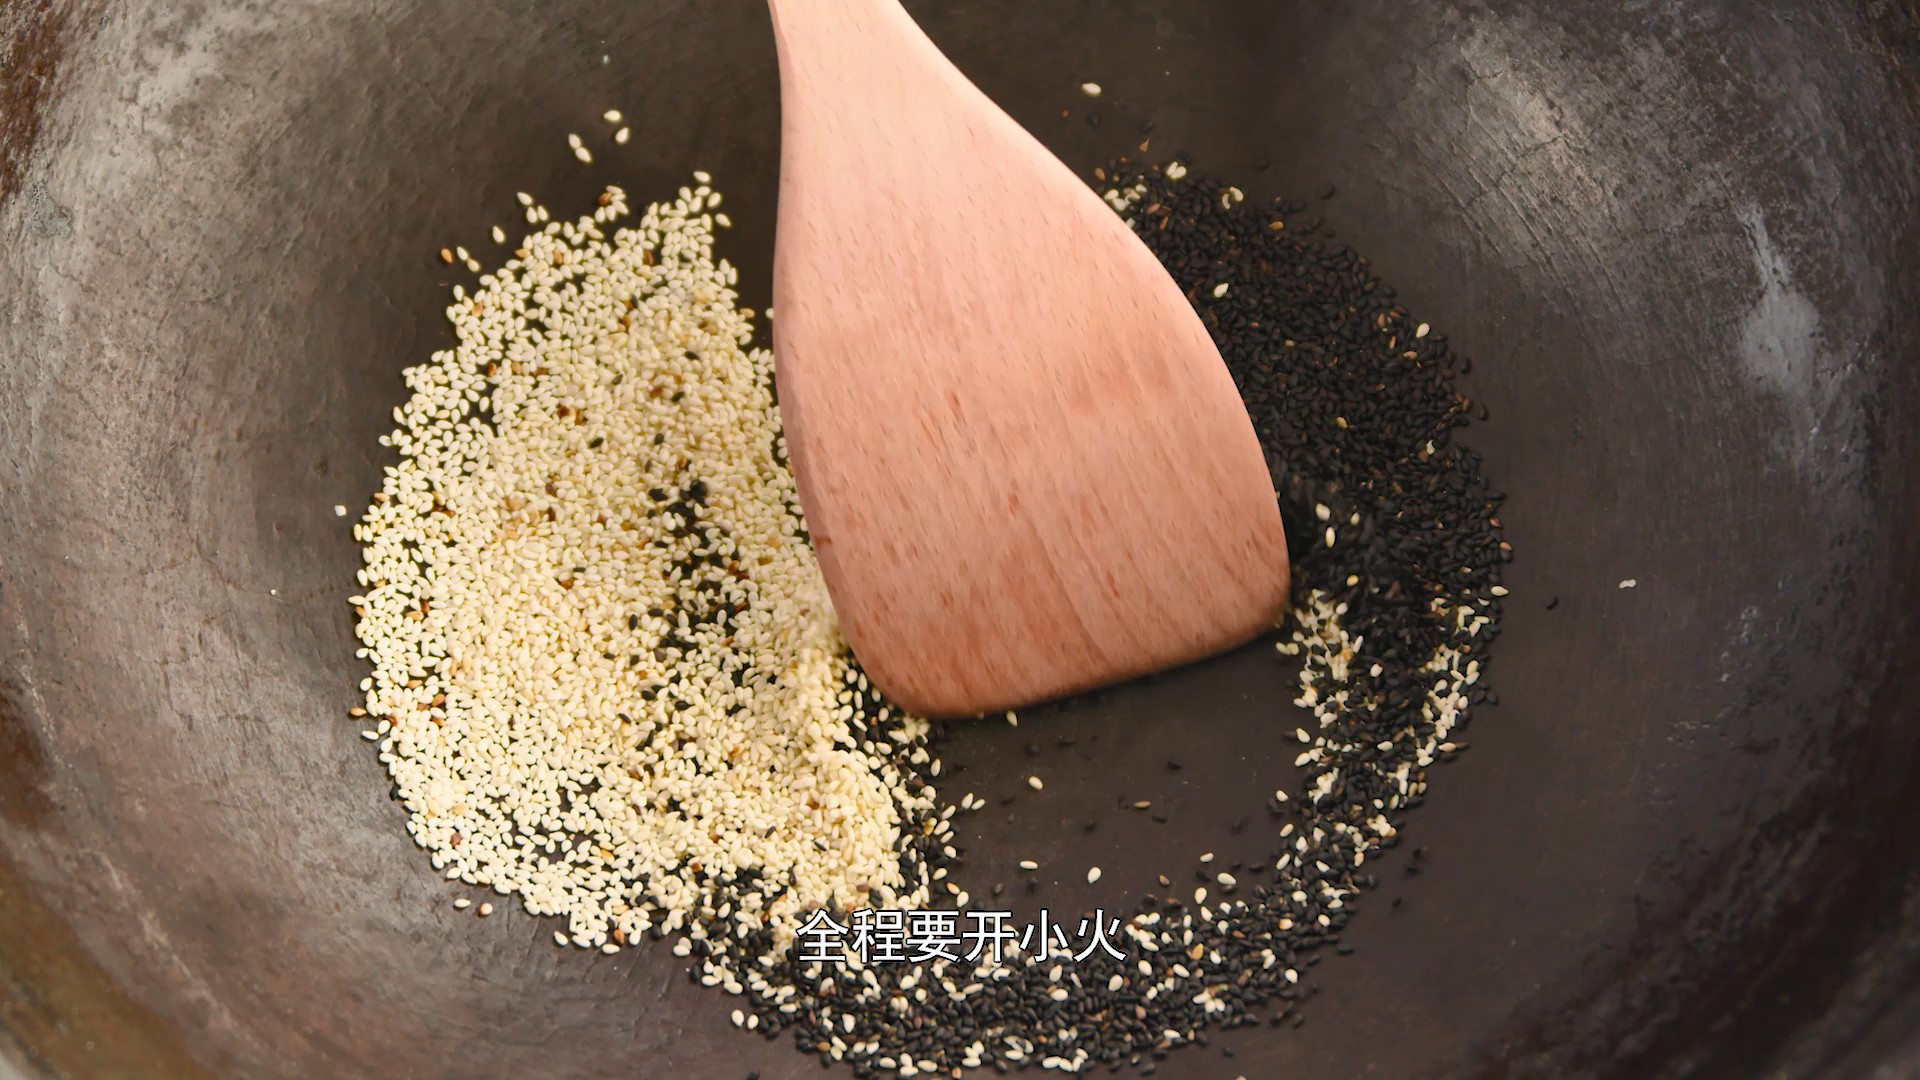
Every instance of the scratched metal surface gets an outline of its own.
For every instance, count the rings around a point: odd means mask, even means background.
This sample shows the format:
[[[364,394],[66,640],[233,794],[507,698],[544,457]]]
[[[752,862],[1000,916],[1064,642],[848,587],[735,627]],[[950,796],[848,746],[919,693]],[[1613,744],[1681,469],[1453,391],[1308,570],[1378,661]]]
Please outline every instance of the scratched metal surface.
[[[1864,1076],[1915,1055],[1920,916],[1910,811],[1920,800],[1920,541],[1920,22],[1911,0],[1522,3],[1515,0],[945,0],[911,5],[964,69],[1077,167],[1127,149],[1152,117],[1155,153],[1183,153],[1260,197],[1337,188],[1327,218],[1477,363],[1468,389],[1495,417],[1472,437],[1510,498],[1513,603],[1495,672],[1503,696],[1408,829],[1428,868],[1411,878],[1397,852],[1350,933],[1358,953],[1320,965],[1305,1027],[1232,1036],[1172,1058],[1161,1076]],[[442,244],[479,248],[525,189],[563,209],[613,179],[644,199],[698,166],[718,174],[738,227],[726,243],[756,303],[767,293],[777,105],[770,35],[757,0],[532,3],[0,0],[0,841],[0,1053],[32,1076],[440,1076],[813,1075],[813,1062],[738,1032],[664,949],[591,959],[550,946],[550,928],[506,909],[484,923],[452,910],[345,711],[359,677],[344,598],[357,554],[332,505],[359,506],[375,485],[399,368],[444,341]],[[1253,842],[1226,827],[1286,775],[1287,669],[1252,652],[954,739],[947,755],[991,802],[1042,767],[1047,790],[972,820],[970,877],[988,883],[1028,856],[1070,869],[1031,902],[1114,904],[1200,850]],[[583,171],[562,141],[614,105],[633,116],[634,143]],[[1172,809],[1164,827],[1108,809],[1125,793]],[[1104,84],[1094,128],[1077,84]]]

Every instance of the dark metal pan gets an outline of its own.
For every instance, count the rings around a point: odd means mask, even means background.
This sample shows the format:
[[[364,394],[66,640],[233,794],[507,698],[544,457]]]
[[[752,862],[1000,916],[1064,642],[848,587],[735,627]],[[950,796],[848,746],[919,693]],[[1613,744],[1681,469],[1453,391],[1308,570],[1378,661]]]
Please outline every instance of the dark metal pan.
[[[1920,1066],[1920,725],[1920,17],[1911,0],[1514,3],[1505,0],[949,0],[911,5],[961,67],[1079,169],[1132,149],[1153,119],[1152,156],[1180,154],[1259,197],[1324,195],[1327,221],[1476,363],[1466,389],[1494,418],[1476,430],[1517,556],[1496,678],[1503,697],[1407,827],[1423,858],[1395,851],[1348,934],[1358,951],[1316,967],[1304,1027],[1231,1034],[1172,1056],[1162,1076],[1898,1076]],[[453,910],[345,712],[359,677],[345,603],[358,555],[335,504],[358,508],[376,484],[400,369],[445,341],[443,244],[479,246],[522,189],[573,207],[610,179],[646,199],[710,168],[736,204],[727,248],[757,305],[767,294],[778,109],[770,31],[758,0],[348,3],[0,1],[0,819],[0,1052],[30,1076],[811,1076],[815,1062],[731,1029],[722,997],[689,983],[665,948],[583,959],[510,905],[486,922]],[[1274,785],[1295,718],[1271,652],[1243,654],[1003,725],[959,729],[949,750],[982,793],[1015,790],[1027,739],[1082,732],[1054,757],[1046,794],[972,826],[973,873],[1003,874],[1015,859],[1084,850],[1122,882],[1228,841],[1228,823]],[[632,117],[634,142],[581,168],[563,141],[615,105]],[[1168,823],[1113,817],[1081,833],[1125,785],[1166,800]]]

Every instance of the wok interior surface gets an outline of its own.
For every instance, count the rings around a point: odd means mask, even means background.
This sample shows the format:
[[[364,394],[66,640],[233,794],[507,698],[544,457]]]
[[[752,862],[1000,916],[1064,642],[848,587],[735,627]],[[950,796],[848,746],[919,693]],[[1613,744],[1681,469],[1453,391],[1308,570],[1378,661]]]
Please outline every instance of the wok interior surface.
[[[1512,596],[1492,675],[1500,694],[1405,830],[1425,858],[1390,852],[1347,937],[1358,951],[1315,968],[1304,1027],[1227,1033],[1171,1057],[1161,1075],[1616,1076],[1849,1075],[1890,1059],[1918,1060],[1916,845],[1920,536],[1920,19],[1910,1],[1681,0],[1667,4],[1262,0],[950,0],[909,5],[961,68],[1079,170],[1134,148],[1155,120],[1148,157],[1185,159],[1260,198],[1302,196],[1475,365],[1462,388],[1493,415],[1466,435],[1505,492]],[[737,225],[722,241],[756,307],[767,303],[777,140],[776,67],[758,1],[95,4],[0,1],[0,808],[0,1050],[32,1075],[439,1076],[811,1076],[816,1062],[731,1029],[723,996],[690,983],[664,946],[604,957],[562,950],[511,902],[485,922],[453,909],[347,710],[362,674],[346,605],[359,555],[347,528],[377,485],[401,368],[447,343],[445,245],[500,259],[486,230],[517,225],[516,190],[575,214],[609,181],[644,203],[711,169]],[[949,753],[982,793],[1016,789],[1024,740],[1071,730],[1104,736],[1053,762],[1045,796],[978,816],[970,861],[985,882],[1028,856],[1134,883],[1225,841],[1226,823],[1286,779],[1289,675],[1257,650],[998,726],[959,728]],[[1118,816],[1091,835],[1075,826],[1129,785],[1168,793],[1169,825]],[[601,111],[626,111],[633,143],[612,147]],[[1061,884],[1062,905],[1132,898]],[[568,155],[568,131],[594,140],[592,169]],[[1167,746],[1187,748],[1182,779],[1164,776]]]

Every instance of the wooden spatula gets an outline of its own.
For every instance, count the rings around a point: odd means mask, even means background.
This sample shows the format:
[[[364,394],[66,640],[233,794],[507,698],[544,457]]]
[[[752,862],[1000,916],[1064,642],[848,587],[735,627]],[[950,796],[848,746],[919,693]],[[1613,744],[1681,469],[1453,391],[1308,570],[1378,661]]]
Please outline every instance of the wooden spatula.
[[[1288,599],[1288,555],[1271,479],[1242,401],[1206,330],[1168,274],[1108,205],[973,85],[927,39],[895,0],[770,0],[780,57],[783,123],[772,326],[780,407],[804,514],[845,636],[873,682],[897,704],[933,716],[971,715],[1048,699],[1196,659],[1243,642],[1273,623]]]

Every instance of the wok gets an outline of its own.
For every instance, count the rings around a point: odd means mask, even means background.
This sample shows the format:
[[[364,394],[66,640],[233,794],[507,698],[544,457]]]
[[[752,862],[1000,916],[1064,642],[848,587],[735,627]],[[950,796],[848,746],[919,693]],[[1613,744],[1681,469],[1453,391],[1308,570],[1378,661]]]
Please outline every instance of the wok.
[[[930,0],[909,6],[965,71],[1078,169],[1134,148],[1155,120],[1148,157],[1183,157],[1260,197],[1302,195],[1475,364],[1463,387],[1493,418],[1464,437],[1485,454],[1516,555],[1491,707],[1408,828],[1353,922],[1354,954],[1315,967],[1304,1027],[1230,1032],[1170,1057],[1161,1076],[1900,1076],[1920,1067],[1920,627],[1920,14],[1911,0],[1518,3],[1514,0]],[[377,482],[400,369],[446,342],[444,245],[487,250],[522,189],[571,214],[609,181],[647,200],[710,168],[729,195],[746,298],[766,304],[778,125],[772,38],[758,0],[415,3],[0,1],[0,858],[0,1053],[27,1076],[811,1076],[814,1061],[730,1028],[725,998],[692,984],[663,946],[604,957],[553,948],[548,927],[507,903],[488,921],[453,909],[346,711],[360,676],[346,603],[358,555],[336,503],[357,514]],[[1021,727],[962,725],[948,751],[983,795],[1016,790],[1033,739],[1050,770],[1046,793],[972,823],[970,874],[989,881],[1023,857],[1104,863],[1109,890],[1238,839],[1227,824],[1285,777],[1289,678],[1266,648],[1033,714]],[[1167,824],[1107,812],[1126,785],[1168,807]],[[625,109],[636,137],[617,149],[598,114]],[[1040,899],[1117,902],[1072,881]],[[601,148],[591,169],[567,153],[569,130]]]

